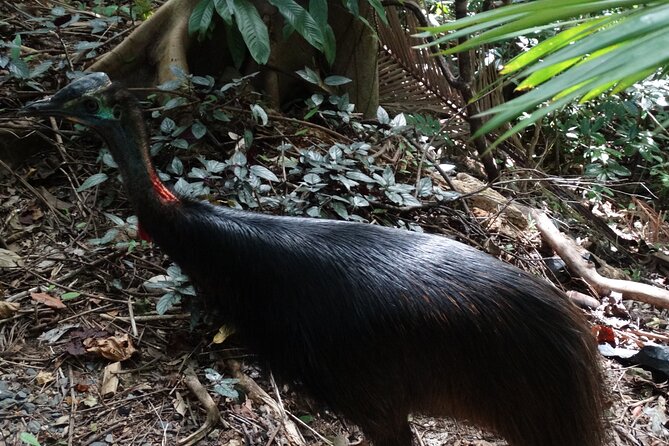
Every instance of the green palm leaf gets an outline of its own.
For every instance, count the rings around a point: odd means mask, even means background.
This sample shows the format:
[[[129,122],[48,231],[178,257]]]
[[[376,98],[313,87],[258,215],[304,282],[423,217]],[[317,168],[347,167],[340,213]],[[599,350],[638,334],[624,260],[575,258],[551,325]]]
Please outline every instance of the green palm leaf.
[[[537,0],[503,7],[464,18],[443,26],[427,29],[428,33],[439,35],[445,32],[452,32],[437,39],[440,44],[467,36],[474,37],[443,52],[449,54],[517,36],[530,34],[540,29],[561,26],[564,30],[510,61],[503,70],[503,74],[515,73],[520,82],[519,89],[533,89],[519,97],[485,112],[493,117],[473,136],[480,136],[525,113],[532,112],[502,136],[495,144],[535,122],[547,114],[573,100],[588,101],[608,91],[617,93],[669,65],[669,0],[657,0],[644,3],[631,0]]]

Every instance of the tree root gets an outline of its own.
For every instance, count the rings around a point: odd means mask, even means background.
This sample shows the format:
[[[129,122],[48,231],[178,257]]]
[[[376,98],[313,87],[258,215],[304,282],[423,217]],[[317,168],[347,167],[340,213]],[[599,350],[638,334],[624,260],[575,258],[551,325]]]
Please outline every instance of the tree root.
[[[669,291],[646,284],[624,280],[607,278],[600,275],[593,265],[584,260],[576,245],[561,234],[545,213],[537,210],[531,210],[529,215],[534,219],[536,226],[546,241],[563,260],[571,271],[582,278],[599,296],[604,296],[613,291],[622,293],[623,299],[632,299],[651,304],[660,308],[669,308]]]
[[[184,382],[189,390],[196,396],[205,409],[207,415],[205,423],[195,432],[187,437],[178,441],[177,446],[190,446],[195,444],[204,438],[216,425],[220,418],[220,413],[216,404],[199,380],[193,371],[189,369],[184,376]]]
[[[174,66],[181,68],[184,72],[188,72],[187,53],[191,45],[192,41],[188,33],[188,20],[192,10],[199,0],[169,0],[164,4],[148,19],[143,23],[118,45],[89,67],[88,71],[100,71],[105,72],[113,79],[122,79],[130,85],[153,85],[163,83],[175,77],[170,68]]]

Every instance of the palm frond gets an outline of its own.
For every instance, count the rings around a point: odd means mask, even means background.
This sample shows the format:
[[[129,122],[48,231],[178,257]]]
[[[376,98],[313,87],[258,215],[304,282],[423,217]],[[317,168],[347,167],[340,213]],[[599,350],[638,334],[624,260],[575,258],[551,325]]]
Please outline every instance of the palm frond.
[[[512,60],[502,69],[502,74],[514,74],[520,90],[530,91],[504,104],[495,107],[483,113],[492,116],[474,137],[489,132],[525,113],[531,113],[504,134],[495,144],[516,132],[534,123],[550,112],[574,100],[587,101],[606,92],[618,92],[669,66],[669,0],[643,2],[628,0],[538,0],[510,5],[455,21],[443,26],[425,29],[428,33],[437,35],[454,31],[436,40],[443,43],[466,36],[474,36],[443,51],[446,55],[521,35],[530,36],[538,30],[561,27],[562,31]]]

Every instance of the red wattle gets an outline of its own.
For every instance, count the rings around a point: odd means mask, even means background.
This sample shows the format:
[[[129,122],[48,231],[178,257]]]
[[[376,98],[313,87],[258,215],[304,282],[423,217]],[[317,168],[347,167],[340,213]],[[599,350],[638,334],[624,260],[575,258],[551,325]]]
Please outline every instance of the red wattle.
[[[151,177],[152,182],[154,189],[156,193],[162,201],[166,203],[178,201],[178,199],[162,182],[154,172],[152,172]]]
[[[159,198],[164,204],[177,202],[178,198],[164,185],[155,172],[151,172],[151,181],[155,192]],[[150,242],[152,241],[152,238],[148,232],[142,227],[141,223],[138,222],[138,236],[143,240]]]

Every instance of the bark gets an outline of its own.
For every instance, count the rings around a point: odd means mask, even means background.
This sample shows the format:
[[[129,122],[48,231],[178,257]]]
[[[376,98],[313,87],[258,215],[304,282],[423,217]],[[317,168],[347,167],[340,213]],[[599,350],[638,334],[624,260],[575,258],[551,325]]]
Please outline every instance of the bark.
[[[463,51],[458,54],[459,77],[461,82],[453,86],[459,90],[466,104],[467,116],[471,134],[475,134],[482,126],[484,122],[482,117],[478,116],[481,112],[479,104],[473,100],[475,96],[473,87],[474,81],[474,65],[471,51]],[[499,171],[487,141],[483,135],[473,139],[474,146],[481,158],[489,182],[493,182],[499,177]],[[458,20],[467,16],[468,0],[455,0],[455,15]]]

